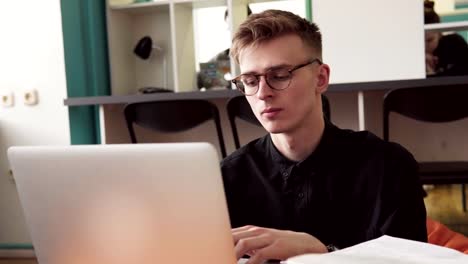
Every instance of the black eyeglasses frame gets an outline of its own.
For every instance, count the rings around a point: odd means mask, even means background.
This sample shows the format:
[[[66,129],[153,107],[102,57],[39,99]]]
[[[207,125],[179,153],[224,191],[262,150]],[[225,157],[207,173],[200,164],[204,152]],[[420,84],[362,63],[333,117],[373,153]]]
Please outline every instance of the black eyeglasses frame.
[[[304,67],[314,63],[316,62],[320,65],[324,64],[323,63],[320,59],[316,58],[312,59],[311,59],[304,63],[294,66],[286,71],[289,73],[289,83],[285,87],[280,89],[276,88],[270,84],[268,80],[267,75],[277,70],[278,69],[270,70],[269,70],[262,74],[243,74],[239,75],[231,80],[232,83],[236,86],[238,90],[242,92],[244,95],[249,96],[255,95],[258,92],[259,88],[260,76],[264,76],[266,82],[271,89],[281,91],[279,90],[284,90],[288,88],[291,82],[293,76],[292,73],[297,70]],[[240,87],[243,87],[237,84],[242,83],[241,78],[241,77],[246,75],[253,76],[256,78],[257,83],[255,91],[252,93],[247,93]]]

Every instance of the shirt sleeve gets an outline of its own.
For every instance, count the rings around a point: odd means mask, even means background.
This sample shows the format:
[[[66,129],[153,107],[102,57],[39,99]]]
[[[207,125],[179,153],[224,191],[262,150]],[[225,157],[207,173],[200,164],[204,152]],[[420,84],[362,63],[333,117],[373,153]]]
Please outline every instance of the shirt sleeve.
[[[221,162],[221,168],[223,179],[224,188],[231,226],[233,228],[240,226],[238,217],[242,214],[238,205],[236,202],[238,199],[236,196],[237,191],[236,190],[237,185],[235,180],[237,171],[229,162],[226,162],[226,159]]]
[[[380,228],[381,233],[392,236],[418,241],[427,242],[426,215],[426,211],[423,198],[423,191],[418,174],[418,164],[410,153],[402,147],[396,144],[392,143],[387,152],[386,172],[387,182],[393,182],[387,186],[385,191],[392,203],[391,207],[387,214],[385,215]]]

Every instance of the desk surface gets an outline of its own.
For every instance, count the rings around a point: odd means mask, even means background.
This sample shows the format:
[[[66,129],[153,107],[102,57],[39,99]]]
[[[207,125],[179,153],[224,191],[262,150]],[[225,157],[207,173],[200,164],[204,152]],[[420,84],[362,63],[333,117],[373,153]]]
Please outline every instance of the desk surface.
[[[34,258],[36,257],[33,249],[0,249],[0,259],[4,259],[6,258],[10,259],[21,258]]]
[[[69,106],[97,105],[112,104],[123,104],[135,102],[154,101],[177,100],[202,99],[227,99],[241,94],[238,90],[215,90],[202,92],[198,91],[174,93],[161,93],[145,94],[102,96],[78,97],[64,99],[64,105]],[[363,91],[388,90],[402,88],[420,87],[438,85],[461,84],[468,84],[468,76],[455,76],[451,77],[435,77],[423,79],[402,80],[374,82],[352,83],[330,84],[328,91],[331,92],[350,92]]]

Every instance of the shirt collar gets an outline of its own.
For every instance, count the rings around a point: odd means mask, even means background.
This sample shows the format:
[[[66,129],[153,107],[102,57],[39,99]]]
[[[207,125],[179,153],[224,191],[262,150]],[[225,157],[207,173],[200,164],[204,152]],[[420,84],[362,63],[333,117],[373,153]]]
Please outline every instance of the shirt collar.
[[[324,154],[329,150],[330,146],[333,142],[332,138],[336,127],[329,121],[325,119],[325,125],[323,134],[321,139],[315,150],[305,159],[299,162],[292,161],[287,158],[281,153],[279,151],[274,144],[271,138],[271,134],[268,134],[266,139],[267,151],[268,155],[270,156],[272,160],[280,165],[287,167],[294,165],[300,166],[305,163],[316,162]]]

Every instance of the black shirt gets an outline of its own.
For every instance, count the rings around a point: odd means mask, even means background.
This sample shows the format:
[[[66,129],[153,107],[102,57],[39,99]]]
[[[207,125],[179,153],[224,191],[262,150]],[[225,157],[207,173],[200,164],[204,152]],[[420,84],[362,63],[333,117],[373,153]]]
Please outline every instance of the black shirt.
[[[384,234],[414,240],[427,241],[426,226],[426,216],[421,187],[417,173],[417,164],[411,154],[398,144],[386,142],[369,132],[356,132],[340,129],[326,121],[324,133],[320,142],[315,151],[303,161],[295,162],[288,160],[276,149],[269,135],[253,141],[239,149],[222,161],[221,166],[232,227],[251,225],[309,233],[325,244],[333,244],[339,248],[347,247],[365,241],[376,238]]]

